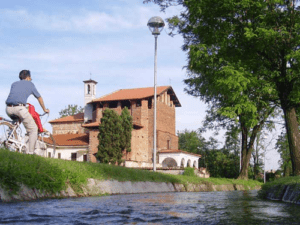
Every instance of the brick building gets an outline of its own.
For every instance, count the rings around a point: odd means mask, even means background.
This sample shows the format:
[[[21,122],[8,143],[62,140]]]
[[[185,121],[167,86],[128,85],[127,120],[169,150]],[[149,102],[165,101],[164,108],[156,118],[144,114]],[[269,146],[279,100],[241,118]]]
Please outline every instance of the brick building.
[[[96,99],[96,86],[97,82],[93,80],[88,80],[84,82],[84,90],[85,108],[84,113],[82,113],[50,121],[53,129],[53,135],[55,140],[59,140],[57,146],[57,152],[64,151],[72,146],[74,150],[72,158],[74,161],[76,150],[76,141],[80,140],[80,145],[81,153],[86,153],[78,156],[80,161],[85,160],[93,162],[97,161],[95,155],[98,150],[98,146],[99,142],[97,137],[99,132],[98,128],[102,117],[102,112],[107,108],[115,110],[120,115],[125,106],[128,108],[133,118],[133,125],[131,145],[131,152],[124,153],[125,166],[132,167],[139,167],[152,166],[153,142],[153,113],[154,91],[153,87],[146,88],[126,89],[121,89]],[[182,107],[174,91],[171,86],[159,86],[157,89],[157,149],[158,155],[161,150],[165,150],[164,155],[168,151],[171,153],[178,149],[178,137],[176,136],[175,107]],[[82,151],[85,147],[86,151]]]

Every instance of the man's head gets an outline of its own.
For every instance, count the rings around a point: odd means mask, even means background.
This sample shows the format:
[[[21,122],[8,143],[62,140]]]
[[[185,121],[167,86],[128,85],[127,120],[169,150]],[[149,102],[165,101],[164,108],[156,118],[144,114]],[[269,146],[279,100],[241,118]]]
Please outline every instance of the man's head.
[[[31,75],[29,70],[22,70],[19,74],[19,75],[20,80],[25,80],[27,78],[31,78]]]

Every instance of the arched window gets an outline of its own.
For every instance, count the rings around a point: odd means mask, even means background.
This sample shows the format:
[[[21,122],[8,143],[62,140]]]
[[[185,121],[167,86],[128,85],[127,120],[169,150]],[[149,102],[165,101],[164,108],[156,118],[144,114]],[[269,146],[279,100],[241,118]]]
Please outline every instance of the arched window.
[[[90,85],[87,85],[87,94],[90,94],[91,90],[90,89]]]
[[[197,166],[197,164],[196,159],[193,164],[193,167],[196,168]]]
[[[167,157],[169,158],[164,159],[162,163],[162,167],[164,168],[169,167],[177,167],[177,163],[173,158]]]
[[[190,158],[187,162],[187,167],[191,167],[191,161]]]
[[[181,167],[185,167],[185,160],[186,159],[182,158],[181,163]]]

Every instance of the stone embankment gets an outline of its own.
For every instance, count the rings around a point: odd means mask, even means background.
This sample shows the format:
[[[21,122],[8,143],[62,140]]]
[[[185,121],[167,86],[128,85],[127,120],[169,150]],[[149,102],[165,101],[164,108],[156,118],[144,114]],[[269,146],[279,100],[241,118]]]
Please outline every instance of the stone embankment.
[[[281,201],[285,202],[292,203],[300,204],[300,184],[294,184],[292,185],[282,185],[274,186],[268,190],[264,191],[261,191],[260,194],[264,197],[270,200],[274,200]]]
[[[29,188],[24,185],[21,186],[18,193],[14,194],[0,186],[0,202],[25,201],[49,198],[57,198],[80,197],[97,196],[109,194],[124,194],[147,193],[177,192],[197,192],[220,191],[248,190],[250,190],[250,187],[246,187],[242,185],[223,185],[201,184],[189,184],[185,185],[181,184],[161,183],[153,182],[129,182],[131,181],[121,182],[113,180],[108,180],[102,181],[94,179],[88,179],[87,184],[82,186],[80,190],[74,190],[68,185],[66,190],[54,194],[43,191],[38,190],[34,188],[33,189]],[[260,186],[259,186],[253,189],[260,189]]]

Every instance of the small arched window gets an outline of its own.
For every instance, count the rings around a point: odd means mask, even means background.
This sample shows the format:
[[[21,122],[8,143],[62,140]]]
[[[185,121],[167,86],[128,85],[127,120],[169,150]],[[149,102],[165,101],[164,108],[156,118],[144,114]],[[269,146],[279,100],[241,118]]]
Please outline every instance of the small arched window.
[[[87,85],[87,94],[90,94],[91,90],[90,89],[90,85]]]
[[[181,163],[181,167],[185,167],[185,160],[186,159],[182,158]]]
[[[171,149],[170,140],[167,140],[167,149]]]
[[[193,168],[197,168],[197,164],[196,159],[193,164]]]
[[[191,161],[190,158],[187,162],[187,167],[191,167]]]

